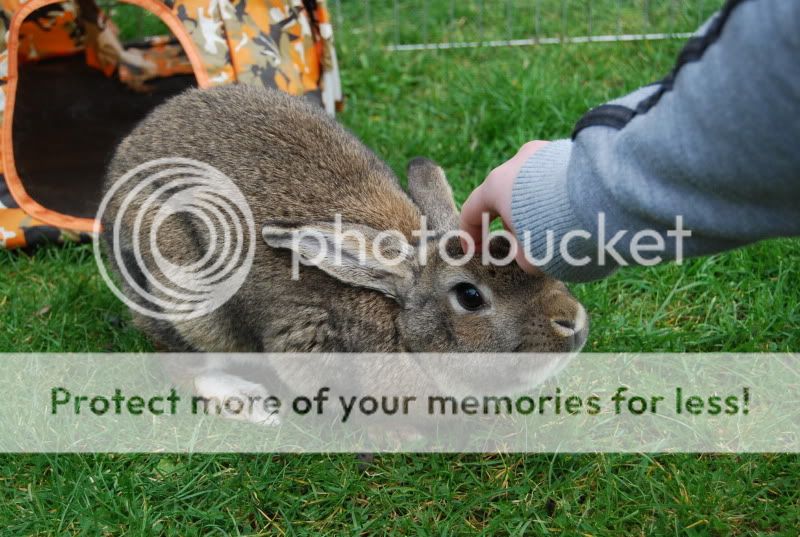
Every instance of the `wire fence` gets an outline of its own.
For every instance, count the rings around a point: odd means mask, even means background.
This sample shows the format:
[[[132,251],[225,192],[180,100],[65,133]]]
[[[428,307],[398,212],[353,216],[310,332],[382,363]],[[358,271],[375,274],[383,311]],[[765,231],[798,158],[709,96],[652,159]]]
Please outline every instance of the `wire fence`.
[[[553,44],[653,40],[689,37],[719,6],[719,0],[382,0],[332,0],[331,7],[335,24],[340,31],[371,45],[378,45],[389,51],[408,51],[487,47],[540,45]]]
[[[338,34],[357,47],[380,47],[389,51],[409,51],[554,44],[654,40],[689,37],[719,6],[722,0],[328,0]],[[98,4],[108,12],[120,28],[123,39],[165,33],[167,29],[157,16],[138,7],[113,0],[98,0]]]

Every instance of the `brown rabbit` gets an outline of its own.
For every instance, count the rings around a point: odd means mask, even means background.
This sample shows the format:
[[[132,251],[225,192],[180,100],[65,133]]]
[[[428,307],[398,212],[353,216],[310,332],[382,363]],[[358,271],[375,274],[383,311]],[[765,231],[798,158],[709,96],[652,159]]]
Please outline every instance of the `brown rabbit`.
[[[174,351],[279,352],[345,351],[350,352],[510,352],[515,351],[572,352],[583,346],[589,326],[585,311],[562,283],[546,276],[529,276],[514,263],[505,266],[483,265],[478,255],[460,267],[445,262],[431,239],[426,263],[420,263],[421,243],[414,237],[422,214],[438,235],[458,227],[458,214],[443,170],[427,159],[413,159],[408,167],[409,198],[388,166],[343,127],[311,104],[276,91],[247,86],[229,86],[208,90],[191,90],[159,106],[118,147],[108,170],[106,189],[134,167],[156,158],[179,157],[205,162],[229,177],[244,195],[258,230],[263,227],[263,239],[256,242],[252,268],[236,294],[216,310],[192,319],[160,320],[134,312],[135,323],[160,346]],[[358,260],[353,241],[344,241],[341,263],[328,256],[300,269],[299,279],[291,278],[293,254],[308,261],[318,255],[320,246],[292,239],[298,231],[313,232],[332,245],[335,241],[333,222],[338,213],[345,232],[359,231],[370,241],[381,231],[396,230],[399,234],[381,243],[382,253],[412,252],[402,263],[389,267],[367,249],[366,259]],[[210,235],[190,217],[180,213],[162,223],[157,240],[159,250],[175,262],[198,261],[210,244]],[[120,275],[120,258],[128,274],[141,286],[158,295],[133,259],[133,216],[123,215],[117,244],[121,257],[110,256],[113,269]],[[113,195],[103,217],[103,240],[111,251],[115,221],[122,197],[137,185],[127,184]],[[457,237],[446,242],[446,252],[454,258],[463,255]],[[491,250],[499,256],[509,247],[504,241],[492,241]],[[122,290],[134,303],[141,300],[127,282]],[[140,243],[144,262],[153,261],[145,240]],[[144,226],[156,217],[145,211]],[[140,197],[150,194],[155,186],[143,190]]]

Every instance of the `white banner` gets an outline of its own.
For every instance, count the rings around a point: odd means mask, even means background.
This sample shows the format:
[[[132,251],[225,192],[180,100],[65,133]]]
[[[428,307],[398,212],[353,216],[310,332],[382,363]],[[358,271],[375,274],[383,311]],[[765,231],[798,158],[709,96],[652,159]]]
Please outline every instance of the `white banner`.
[[[800,354],[597,354],[587,353],[578,356],[542,354],[0,354],[0,452],[650,452],[800,452]]]

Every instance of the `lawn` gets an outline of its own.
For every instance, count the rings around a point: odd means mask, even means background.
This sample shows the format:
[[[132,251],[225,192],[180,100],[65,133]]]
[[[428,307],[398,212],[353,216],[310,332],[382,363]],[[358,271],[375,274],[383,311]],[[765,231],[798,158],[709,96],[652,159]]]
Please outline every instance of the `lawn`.
[[[29,455],[0,457],[0,535],[123,534],[361,535],[386,533],[404,535],[796,535],[800,524],[800,458],[792,455],[384,455],[362,470],[351,455]],[[529,139],[566,137],[585,109],[664,75],[680,48],[680,42],[596,44],[397,53],[363,49],[356,32],[341,37],[339,50],[348,109],[339,118],[402,175],[407,160],[420,154],[442,163],[460,202],[493,168]],[[654,268],[625,270],[602,282],[572,287],[593,317],[588,351],[800,351],[800,240],[773,240],[722,255]],[[0,351],[133,351],[150,349],[149,343],[128,324],[128,314],[98,276],[90,246],[39,249],[35,254],[0,252]]]

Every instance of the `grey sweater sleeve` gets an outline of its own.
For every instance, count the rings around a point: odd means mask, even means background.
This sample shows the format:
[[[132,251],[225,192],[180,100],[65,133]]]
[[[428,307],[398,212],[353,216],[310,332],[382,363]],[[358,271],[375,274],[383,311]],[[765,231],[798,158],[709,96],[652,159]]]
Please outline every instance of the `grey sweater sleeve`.
[[[512,218],[515,231],[534,262],[550,275],[568,281],[586,281],[605,277],[621,265],[644,264],[723,251],[769,237],[800,235],[800,0],[730,0],[684,47],[672,72],[664,80],[589,111],[577,124],[572,139],[555,141],[534,154],[525,164],[515,180],[512,196]],[[674,231],[679,226],[692,233]]]

